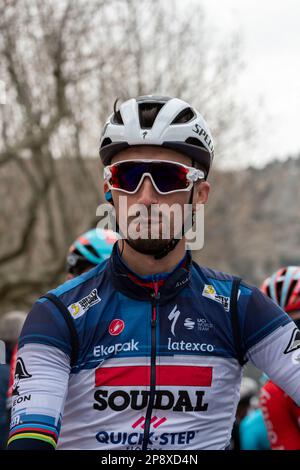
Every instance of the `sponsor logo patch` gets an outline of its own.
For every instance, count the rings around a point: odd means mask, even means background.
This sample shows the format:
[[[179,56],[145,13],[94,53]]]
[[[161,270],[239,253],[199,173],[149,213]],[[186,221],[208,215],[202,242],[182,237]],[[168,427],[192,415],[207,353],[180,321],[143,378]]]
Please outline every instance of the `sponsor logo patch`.
[[[124,320],[116,319],[112,321],[109,326],[109,334],[113,336],[117,336],[118,335],[124,330],[125,326]]]
[[[18,358],[16,364],[15,375],[14,379],[12,395],[15,396],[19,396],[19,384],[20,380],[26,379],[32,377],[32,375],[27,372],[24,362],[21,358]]]
[[[186,318],[184,322],[184,325],[186,329],[190,330],[194,329],[195,325],[195,322],[190,318]]]
[[[172,332],[173,336],[176,336],[175,331],[175,327],[178,319],[180,315],[180,311],[177,309],[177,305],[176,304],[168,316],[168,318],[171,322],[172,320],[171,330],[171,334]]]
[[[101,298],[98,296],[97,289],[93,289],[89,294],[77,302],[72,304],[68,306],[68,309],[71,315],[74,319],[76,319],[80,317],[90,308],[101,301]]]
[[[107,346],[99,345],[94,347],[94,356],[96,357],[100,357],[112,355],[116,355],[118,353],[122,351],[139,351],[138,344],[139,346],[139,342],[134,340],[135,339],[131,339],[131,341],[123,343],[119,343],[112,345]]]
[[[213,352],[215,347],[211,344],[203,343],[196,343],[181,341],[172,341],[172,338],[169,337],[168,340],[168,346],[167,346],[169,351],[187,351],[208,352]]]
[[[300,332],[296,327],[293,331],[287,347],[286,348],[284,352],[284,354],[287,354],[296,350],[300,348]]]
[[[197,318],[197,323],[198,331],[208,331],[213,328],[213,324],[204,318]]]
[[[94,394],[94,400],[93,409],[100,411],[104,411],[107,409],[113,410],[115,412],[120,412],[128,409],[136,411],[140,411],[146,409],[149,403],[150,395],[150,391],[144,390],[136,390],[132,389],[129,393],[125,390],[115,390],[112,392],[106,389],[98,389]],[[201,390],[190,391],[186,390],[180,390],[175,393],[169,390],[160,390],[155,392],[154,398],[153,409],[166,411],[167,410],[171,410],[174,412],[206,412],[208,407],[205,397],[205,392]]]
[[[229,312],[230,308],[230,297],[224,296],[216,293],[214,286],[210,285],[205,285],[203,290],[202,295],[203,296],[219,303],[223,305],[225,311]]]

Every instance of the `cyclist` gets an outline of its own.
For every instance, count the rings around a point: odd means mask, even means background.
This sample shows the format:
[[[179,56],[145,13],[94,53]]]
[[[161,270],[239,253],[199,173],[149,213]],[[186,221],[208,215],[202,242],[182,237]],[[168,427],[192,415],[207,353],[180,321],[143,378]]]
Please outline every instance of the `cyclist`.
[[[283,353],[296,327],[290,317],[257,289],[228,274],[202,267],[192,261],[185,245],[185,227],[181,227],[178,234],[173,211],[168,217],[171,227],[169,236],[162,236],[162,218],[151,214],[152,206],[164,203],[164,210],[176,203],[178,215],[189,202],[193,213],[207,201],[210,186],[207,180],[214,153],[212,138],[206,123],[198,111],[181,99],[150,95],[126,100],[109,118],[104,128],[100,144],[100,155],[103,163],[106,197],[114,206],[118,223],[130,228],[114,246],[111,257],[93,269],[53,290],[35,303],[24,326],[20,340],[18,361],[23,374],[16,383],[15,394],[19,395],[13,410],[8,449],[141,449],[223,449],[228,448],[238,400],[243,365],[248,359],[283,387],[296,401],[300,403],[300,368]],[[136,203],[141,210],[141,217],[134,217],[131,211]],[[124,215],[124,197],[131,217]]]
[[[253,410],[252,406],[252,402],[257,392],[257,384],[255,380],[246,376],[242,378],[240,393],[240,397],[239,402],[237,407],[236,416],[232,431],[231,448],[233,450],[241,450],[241,445],[240,432],[242,424],[247,415]]]
[[[73,243],[70,248],[67,257],[67,267],[68,279],[71,279],[76,276],[80,275],[94,267],[110,257],[113,245],[117,239],[117,234],[110,230],[104,230],[99,228],[97,229],[92,229],[79,236]]]
[[[263,417],[261,407],[257,407],[249,412],[242,420],[240,424],[239,432],[240,440],[240,450],[271,450],[270,444],[265,423]],[[266,377],[263,373],[259,381],[261,386],[266,382]]]
[[[269,379],[262,388],[260,398],[260,403],[267,429],[272,450],[300,450],[300,409],[291,396],[283,390],[284,386],[278,385]],[[287,312],[296,325],[290,340],[285,349],[284,353],[291,363],[299,367],[300,361],[300,334],[298,328],[300,325],[300,266],[290,266],[279,269],[271,276],[265,280],[262,286],[262,291],[283,309]]]
[[[3,449],[6,445],[9,428],[9,418],[7,408],[7,391],[10,380],[10,366],[16,353],[16,344],[26,317],[26,313],[22,311],[10,311],[3,314],[0,319],[0,340],[5,341],[6,363],[4,364],[0,364],[0,449]]]

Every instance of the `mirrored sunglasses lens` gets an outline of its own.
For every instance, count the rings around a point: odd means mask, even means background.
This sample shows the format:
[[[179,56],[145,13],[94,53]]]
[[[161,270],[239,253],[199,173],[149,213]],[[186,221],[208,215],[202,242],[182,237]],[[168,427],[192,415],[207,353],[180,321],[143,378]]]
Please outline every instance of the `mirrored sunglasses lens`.
[[[167,162],[124,162],[111,167],[111,171],[112,175],[110,181],[112,186],[117,189],[122,189],[129,192],[134,192],[136,189],[144,173],[150,173],[159,191],[163,193],[185,189],[189,186],[189,182],[187,178],[188,169],[179,165]]]
[[[158,163],[152,162],[151,174],[158,188],[162,192],[167,192],[185,189],[189,186],[189,182],[187,178],[188,169],[179,165],[174,164],[170,163]]]
[[[113,187],[117,189],[122,189],[131,192],[135,191],[139,183],[144,172],[146,172],[145,166],[142,162],[138,164],[134,162],[124,162],[111,168],[112,174],[112,178],[111,176],[110,182]]]

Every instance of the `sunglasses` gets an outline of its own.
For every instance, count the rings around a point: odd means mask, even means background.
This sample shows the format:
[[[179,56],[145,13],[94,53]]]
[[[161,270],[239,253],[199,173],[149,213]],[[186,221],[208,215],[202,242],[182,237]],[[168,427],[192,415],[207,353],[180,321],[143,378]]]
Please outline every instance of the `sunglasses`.
[[[138,160],[126,160],[104,167],[104,180],[107,184],[110,190],[118,190],[129,194],[133,194],[137,192],[141,186],[143,181],[146,176],[150,178],[155,190],[160,194],[168,194],[179,191],[189,191],[197,180],[205,178],[204,171],[175,162],[163,160]]]

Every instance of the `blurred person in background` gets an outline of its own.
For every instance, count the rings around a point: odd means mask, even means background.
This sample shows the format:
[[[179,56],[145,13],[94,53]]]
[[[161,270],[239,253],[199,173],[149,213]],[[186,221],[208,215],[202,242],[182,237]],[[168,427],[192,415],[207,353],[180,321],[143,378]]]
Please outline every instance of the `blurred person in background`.
[[[9,428],[9,421],[10,417],[7,410],[7,391],[9,386],[10,376],[10,363],[13,362],[16,355],[17,342],[26,318],[26,313],[22,311],[10,311],[0,316],[0,339],[5,342],[6,350],[6,364],[1,364],[0,367],[0,449],[3,449],[6,445]]]
[[[70,248],[67,257],[67,279],[71,279],[91,269],[103,261],[109,258],[112,252],[113,244],[117,241],[118,237],[116,233],[110,230],[96,229],[91,229],[78,237],[73,243]]]
[[[240,450],[241,446],[240,441],[240,427],[243,420],[248,414],[253,409],[251,400],[255,397],[258,390],[258,386],[255,380],[249,377],[244,376],[242,379],[240,391],[240,398],[237,409],[235,422],[233,426],[231,444],[231,450]]]
[[[250,408],[246,416],[241,420],[239,428],[240,450],[271,450],[269,439],[261,408],[259,407],[258,398],[258,387],[257,391],[250,401]],[[264,373],[260,379],[260,385],[263,386],[267,379]]]
[[[267,429],[270,443],[272,450],[300,450],[300,407],[277,385],[269,379],[262,388],[260,398],[260,403]],[[265,280],[261,288],[262,291],[284,310],[285,310],[294,322],[295,327],[289,342],[286,346],[284,353],[290,360],[294,364],[300,366],[300,333],[298,329],[300,326],[300,266],[290,266],[279,269]]]

